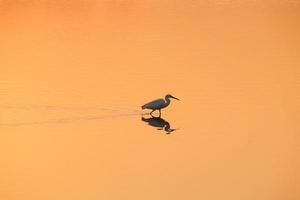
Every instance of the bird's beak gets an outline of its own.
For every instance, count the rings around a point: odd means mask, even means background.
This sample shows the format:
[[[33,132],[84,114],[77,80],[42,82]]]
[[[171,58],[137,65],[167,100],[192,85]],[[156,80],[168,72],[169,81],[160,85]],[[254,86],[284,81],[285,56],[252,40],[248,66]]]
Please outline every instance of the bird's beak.
[[[173,98],[180,101],[181,100],[173,96],[171,97]]]

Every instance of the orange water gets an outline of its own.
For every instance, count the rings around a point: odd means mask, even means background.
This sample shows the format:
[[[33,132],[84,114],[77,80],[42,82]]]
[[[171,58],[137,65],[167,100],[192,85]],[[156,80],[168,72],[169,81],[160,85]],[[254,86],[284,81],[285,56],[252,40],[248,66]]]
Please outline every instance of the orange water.
[[[296,1],[243,1],[237,0],[177,1],[136,0],[74,1],[15,1],[1,0],[0,6],[0,200],[118,200],[122,199],[137,200],[169,199],[210,200],[300,200],[299,154],[300,150],[300,39],[300,4]],[[173,101],[167,109],[163,110],[162,117],[175,130],[169,134],[142,121],[140,106],[152,99],[163,97],[168,92],[182,100]]]

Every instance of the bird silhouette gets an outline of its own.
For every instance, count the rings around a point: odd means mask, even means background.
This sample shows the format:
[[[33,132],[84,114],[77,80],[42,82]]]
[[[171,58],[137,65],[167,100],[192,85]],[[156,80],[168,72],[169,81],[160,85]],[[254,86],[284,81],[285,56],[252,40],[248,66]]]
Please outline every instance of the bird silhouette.
[[[150,113],[151,117],[152,115],[152,114],[155,110],[159,110],[159,116],[161,116],[161,109],[165,108],[165,107],[169,106],[169,105],[171,101],[170,99],[172,98],[178,100],[179,100],[179,99],[169,94],[167,94],[163,100],[163,98],[154,100],[150,102],[147,103],[140,108],[144,109],[148,109],[153,110]]]

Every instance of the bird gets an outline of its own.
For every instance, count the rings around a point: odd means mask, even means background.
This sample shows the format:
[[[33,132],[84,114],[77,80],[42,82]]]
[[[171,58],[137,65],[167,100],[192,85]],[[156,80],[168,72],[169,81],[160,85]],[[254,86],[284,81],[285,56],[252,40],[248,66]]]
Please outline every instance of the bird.
[[[140,108],[145,109],[151,109],[150,115],[152,116],[152,114],[155,110],[159,110],[159,116],[161,116],[161,109],[165,108],[166,107],[170,104],[171,100],[170,99],[172,98],[178,100],[179,100],[179,99],[169,94],[167,94],[163,100],[163,98],[154,100],[150,102],[147,103]]]

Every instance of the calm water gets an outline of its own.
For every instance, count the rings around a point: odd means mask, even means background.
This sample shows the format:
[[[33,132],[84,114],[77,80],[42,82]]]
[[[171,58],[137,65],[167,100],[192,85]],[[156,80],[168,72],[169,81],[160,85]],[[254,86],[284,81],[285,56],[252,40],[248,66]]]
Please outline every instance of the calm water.
[[[2,1],[0,3],[0,120],[0,200],[86,200],[153,199],[262,200],[298,200],[300,196],[299,156],[300,150],[300,53],[300,4],[296,1],[186,1],[138,1],[132,0],[80,1]],[[141,115],[140,106],[152,99],[163,97],[168,92],[182,100],[173,102],[167,109],[163,110],[162,119],[148,119],[149,115]],[[168,125],[174,130],[168,134],[160,129]]]

